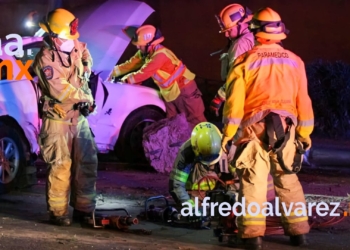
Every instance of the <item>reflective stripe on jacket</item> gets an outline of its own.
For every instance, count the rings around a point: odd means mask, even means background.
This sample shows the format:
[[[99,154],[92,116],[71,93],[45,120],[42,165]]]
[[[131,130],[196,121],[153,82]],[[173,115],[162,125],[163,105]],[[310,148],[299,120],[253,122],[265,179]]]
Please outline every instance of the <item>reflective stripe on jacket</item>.
[[[200,186],[200,190],[211,190],[215,188],[216,180],[210,178],[208,181],[204,178],[199,184],[198,182],[201,178],[201,177],[193,182],[194,171],[197,163],[195,155],[192,149],[190,140],[187,140],[180,148],[174,163],[173,168],[170,175],[169,182],[169,190],[176,199],[182,203],[190,201],[190,197],[187,191],[198,191],[198,183]],[[209,170],[207,176],[211,176],[218,177],[215,173]]]
[[[93,103],[93,98],[87,81],[84,80],[84,69],[83,62],[87,63],[88,67],[92,66],[93,61],[86,44],[75,40],[75,47],[70,54],[55,50],[46,46],[43,46],[36,56],[33,64],[33,68],[39,79],[39,83],[42,90],[42,94],[50,98],[60,101],[60,106],[67,112],[67,116],[64,119],[59,117],[57,113],[52,113],[50,119],[61,120],[68,120],[80,114],[73,110],[73,105],[79,102],[86,102]],[[63,66],[67,64],[67,68]]]
[[[127,75],[127,82],[130,84],[138,84],[147,79],[152,77],[155,83],[159,86],[161,94],[167,102],[175,100],[180,94],[180,89],[189,82],[195,78],[195,74],[188,70],[186,66],[178,59],[172,51],[159,44],[155,46],[153,54],[152,53],[143,60],[140,50],[128,61],[115,67],[113,71],[113,76],[123,75],[132,71],[137,70],[137,71]]]
[[[235,134],[239,126],[245,127],[257,122],[271,111],[283,115],[290,116],[297,125],[296,129],[299,135],[303,137],[309,136],[313,130],[314,122],[314,118],[311,100],[308,94],[305,67],[303,62],[298,56],[276,44],[258,44],[251,50],[237,58],[228,75],[226,83],[226,100],[223,111],[224,135],[232,138]]]

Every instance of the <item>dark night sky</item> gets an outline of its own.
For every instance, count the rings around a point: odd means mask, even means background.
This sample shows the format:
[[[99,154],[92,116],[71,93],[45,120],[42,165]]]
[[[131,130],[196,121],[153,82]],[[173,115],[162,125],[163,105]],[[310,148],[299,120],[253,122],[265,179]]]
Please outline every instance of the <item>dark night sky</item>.
[[[222,8],[234,2],[230,0],[143,0],[157,11],[150,17],[149,22],[159,26],[165,38],[164,45],[168,46],[195,73],[199,76],[216,80],[220,80],[220,64],[218,55],[210,58],[209,54],[225,46],[227,41],[224,35],[218,33],[219,28],[214,15],[219,13]],[[342,0],[295,0],[291,1],[279,0],[245,0],[236,3],[246,4],[253,12],[259,8],[268,6],[278,11],[290,32],[288,37],[284,42],[285,47],[299,55],[306,63],[318,58],[330,60],[341,60],[350,63],[350,37],[346,30],[349,25],[348,10],[350,10],[350,1]],[[24,32],[23,21],[26,14],[33,10],[37,10],[40,15],[44,14],[50,6],[54,6],[61,1],[66,8],[73,9],[90,3],[105,2],[100,0],[34,0],[29,1],[23,0],[0,0],[1,6],[0,23],[1,27],[0,32],[1,37],[11,33],[17,33]]]

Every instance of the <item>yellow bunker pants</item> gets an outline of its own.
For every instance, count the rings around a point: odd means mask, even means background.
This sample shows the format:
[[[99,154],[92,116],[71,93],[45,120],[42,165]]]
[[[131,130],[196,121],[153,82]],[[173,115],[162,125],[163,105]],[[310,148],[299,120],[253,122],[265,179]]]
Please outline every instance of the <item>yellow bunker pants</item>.
[[[84,116],[79,116],[79,122],[75,125],[46,118],[44,119],[39,138],[39,142],[42,156],[47,165],[46,197],[48,210],[52,215],[57,216],[68,215],[68,203],[76,209],[85,212],[91,212],[95,209],[96,199],[97,157],[97,148],[89,127],[88,122]]]
[[[268,210],[262,210],[266,206],[267,181],[269,173],[272,175],[276,194],[279,199],[279,211],[281,214],[285,235],[295,235],[308,233],[310,228],[308,223],[307,210],[303,190],[296,174],[285,174],[278,162],[276,155],[267,149],[266,145],[262,143],[265,136],[265,123],[260,122],[247,127],[244,131],[243,138],[249,143],[239,145],[237,150],[241,150],[236,161],[237,173],[239,175],[241,184],[239,200],[242,204],[242,196],[245,200],[245,213],[238,217],[239,238],[248,238],[264,236],[266,225],[266,215],[269,215]],[[291,128],[290,137],[285,147],[282,151],[285,165],[290,167],[292,165],[296,151],[296,147],[294,143],[295,133],[294,124]],[[283,116],[282,118],[282,125],[286,126]],[[257,209],[255,205],[260,206],[260,213]],[[251,206],[248,210],[249,204],[254,202]],[[274,207],[273,212],[275,216],[275,208]],[[247,213],[250,209],[251,214]],[[269,203],[273,206],[275,204]]]

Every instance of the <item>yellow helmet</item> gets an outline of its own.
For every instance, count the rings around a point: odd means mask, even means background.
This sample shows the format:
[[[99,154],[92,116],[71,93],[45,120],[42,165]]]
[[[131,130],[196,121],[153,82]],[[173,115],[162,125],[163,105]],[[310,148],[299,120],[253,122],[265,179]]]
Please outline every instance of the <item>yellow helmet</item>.
[[[251,22],[249,28],[254,34],[258,38],[277,41],[285,39],[289,31],[285,27],[284,23],[282,22],[279,14],[270,8],[268,7],[259,10],[255,13]]]
[[[44,20],[39,23],[39,26],[46,32],[50,34],[50,36],[65,39],[73,40],[79,38],[79,34],[77,29],[78,27],[78,18],[74,18],[76,17],[70,12],[64,9],[60,8],[58,8],[48,14],[47,20]]]
[[[246,8],[239,4],[231,4],[227,6],[220,12],[220,15],[216,17],[221,28],[222,29],[218,32],[221,33],[225,32],[228,30],[242,23],[244,23],[250,21],[252,17],[252,12],[247,8]]]
[[[216,163],[220,160],[222,154],[221,143],[222,135],[219,130],[214,124],[207,122],[203,122],[196,125],[192,132],[191,137],[191,144],[194,152],[196,156],[200,160],[202,164],[207,165],[212,165]]]
[[[123,30],[126,35],[132,39],[132,44],[136,46],[140,46],[155,45],[160,43],[164,41],[164,38],[161,33],[160,30],[151,25],[145,25],[140,27],[135,30],[135,27],[131,26],[124,29]]]

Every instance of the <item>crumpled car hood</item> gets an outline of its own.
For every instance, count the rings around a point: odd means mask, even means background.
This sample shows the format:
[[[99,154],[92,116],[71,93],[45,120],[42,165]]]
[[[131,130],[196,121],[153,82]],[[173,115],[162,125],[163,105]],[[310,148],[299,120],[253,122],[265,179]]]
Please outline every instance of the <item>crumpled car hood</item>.
[[[121,30],[127,26],[139,26],[155,11],[149,6],[142,2],[127,0],[109,0],[102,4],[90,5],[71,10],[79,20],[79,26],[78,28],[80,35],[79,41],[86,42],[93,58],[93,69],[97,72],[101,72],[100,76],[105,80],[117,62],[124,52],[130,42],[130,38]]]

